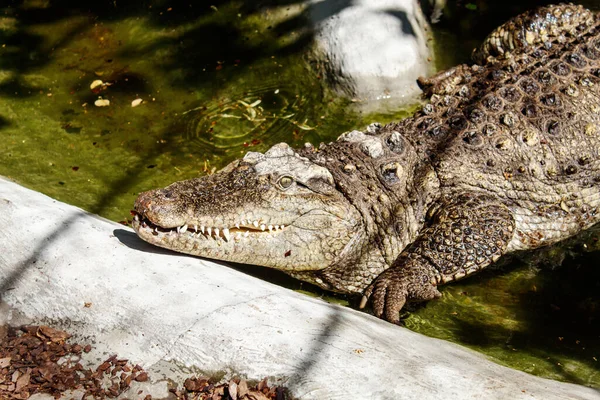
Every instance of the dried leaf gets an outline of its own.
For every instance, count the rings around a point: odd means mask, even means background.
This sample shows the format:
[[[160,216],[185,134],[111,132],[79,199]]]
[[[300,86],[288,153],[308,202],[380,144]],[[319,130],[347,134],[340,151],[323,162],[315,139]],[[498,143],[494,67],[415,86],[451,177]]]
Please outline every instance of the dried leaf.
[[[29,367],[24,374],[22,374],[18,379],[17,378],[15,391],[19,392],[20,391],[30,383],[31,371]]]
[[[40,326],[39,328],[39,332],[44,336],[50,340],[52,342],[60,342],[65,340],[70,337],[70,335],[63,331],[58,330],[47,326]],[[40,337],[40,335],[37,336]]]
[[[229,390],[229,396],[230,396],[232,400],[237,400],[238,397],[237,392],[238,385],[232,380],[229,383],[228,392]]]
[[[219,396],[216,398],[220,399],[223,395],[224,397],[225,390],[224,386],[219,386],[215,388],[213,394],[213,399],[215,396]]]
[[[185,380],[184,384],[184,388],[188,391],[193,392],[197,392],[201,391],[208,386],[208,380],[204,378],[189,378]]]
[[[15,388],[15,384],[13,383],[9,383],[6,385],[4,385],[4,390],[11,392],[13,392]]]
[[[246,397],[247,400],[269,400],[271,399],[261,392],[257,391],[251,391]]]
[[[249,391],[246,380],[240,380],[239,384],[237,386],[237,394],[240,399],[242,398],[249,393]]]
[[[140,382],[146,382],[148,379],[148,374],[146,372],[142,372],[135,377],[135,381]]]
[[[4,368],[9,366],[11,361],[11,357],[8,357],[0,359],[0,368]]]
[[[257,388],[260,392],[261,391],[266,387],[268,387],[267,383],[267,379],[266,377],[258,383]]]
[[[97,371],[105,371],[109,369],[110,367],[110,362],[106,361],[101,364],[101,365],[97,367]]]

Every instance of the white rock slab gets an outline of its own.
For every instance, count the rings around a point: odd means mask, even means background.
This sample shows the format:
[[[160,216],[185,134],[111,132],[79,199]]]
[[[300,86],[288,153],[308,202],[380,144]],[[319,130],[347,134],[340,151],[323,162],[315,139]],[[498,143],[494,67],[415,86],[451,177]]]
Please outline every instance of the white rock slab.
[[[316,27],[316,37],[317,47],[323,56],[329,77],[343,93],[352,97],[364,104],[364,108],[377,108],[381,110],[382,104],[373,100],[388,100],[384,102],[390,107],[414,103],[421,92],[416,83],[417,77],[429,75],[433,71],[432,50],[427,47],[429,27],[417,0],[312,0],[310,10],[311,17]]]
[[[76,341],[95,342],[95,350],[88,356],[98,360],[115,353],[145,367],[155,383],[151,385],[138,385],[130,394],[136,397],[140,388],[156,397],[167,395],[165,378],[178,380],[194,367],[207,371],[221,371],[257,379],[268,376],[289,386],[296,397],[308,399],[600,399],[600,393],[590,388],[546,380],[494,364],[475,352],[447,342],[426,337],[351,309],[325,303],[257,279],[220,264],[164,251],[143,243],[128,229],[0,178],[0,323],[49,323],[74,333]]]

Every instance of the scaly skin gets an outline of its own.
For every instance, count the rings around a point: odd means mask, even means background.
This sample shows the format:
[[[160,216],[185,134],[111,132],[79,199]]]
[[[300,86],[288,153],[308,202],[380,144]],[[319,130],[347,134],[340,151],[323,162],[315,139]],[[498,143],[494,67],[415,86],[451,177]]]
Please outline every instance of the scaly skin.
[[[141,193],[135,205],[134,228],[143,239],[162,247],[200,256],[275,268],[333,291],[364,294],[363,303],[370,298],[375,315],[397,323],[402,305],[440,297],[437,286],[475,273],[509,252],[545,246],[569,237],[599,221],[600,194],[600,22],[595,14],[576,5],[547,6],[517,17],[498,28],[474,54],[481,65],[461,65],[419,82],[429,103],[411,117],[384,127],[373,124],[367,130],[344,133],[337,141],[316,149],[309,145],[296,152],[283,143],[263,154],[251,153],[212,176],[178,182],[164,189]]]

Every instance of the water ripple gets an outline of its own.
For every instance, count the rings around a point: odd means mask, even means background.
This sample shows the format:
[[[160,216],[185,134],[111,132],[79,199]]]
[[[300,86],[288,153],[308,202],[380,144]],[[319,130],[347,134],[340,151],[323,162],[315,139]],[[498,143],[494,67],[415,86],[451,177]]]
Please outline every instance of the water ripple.
[[[268,84],[258,88],[216,99],[210,103],[199,106],[184,112],[185,124],[185,130],[184,134],[187,145],[205,152],[221,154],[232,150],[256,146],[263,143],[271,144],[283,141],[292,142],[299,139],[307,131],[313,130],[314,126],[306,110],[310,108],[308,103],[315,101],[306,99],[294,85]]]

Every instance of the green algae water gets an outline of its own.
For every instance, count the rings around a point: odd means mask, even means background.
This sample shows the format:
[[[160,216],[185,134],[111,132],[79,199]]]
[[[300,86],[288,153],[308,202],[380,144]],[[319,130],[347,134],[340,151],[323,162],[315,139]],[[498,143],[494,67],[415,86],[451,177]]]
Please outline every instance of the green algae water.
[[[248,151],[263,151],[282,140],[294,146],[334,140],[340,133],[376,121],[383,123],[409,116],[411,109],[379,115],[357,113],[350,102],[328,92],[310,57],[311,32],[307,31],[307,9],[298,1],[216,1],[212,3],[168,0],[75,2],[68,0],[7,0],[0,11],[0,174],[52,197],[116,221],[127,223],[130,209],[139,192],[216,171]],[[599,363],[600,353],[600,271],[595,265],[600,254],[594,232],[576,242],[588,250],[557,250],[543,260],[566,257],[565,265],[555,270],[528,256],[443,288],[443,298],[407,313],[403,322],[409,329],[469,346],[503,364],[549,378],[600,387]],[[507,9],[491,24],[489,4],[475,2],[445,10],[452,17],[435,30],[438,46],[460,50],[440,52],[437,62],[441,69],[467,60],[470,49],[494,26],[535,2]],[[275,278],[294,289],[308,286]],[[480,31],[472,30],[473,21],[480,21]],[[254,272],[273,278],[273,271]]]
[[[361,124],[360,115],[344,112],[348,102],[334,97],[322,89],[321,78],[307,61],[309,37],[302,27],[306,25],[304,9],[297,5],[277,6],[255,9],[243,3],[222,2],[211,5],[172,1],[124,2],[103,1],[94,6],[65,1],[35,1],[31,0],[4,7],[0,19],[0,124],[3,138],[0,150],[0,173],[41,192],[117,221],[125,221],[138,192],[214,171],[250,150],[263,151],[275,143],[285,141],[297,146],[307,142],[330,141],[343,131]]]

